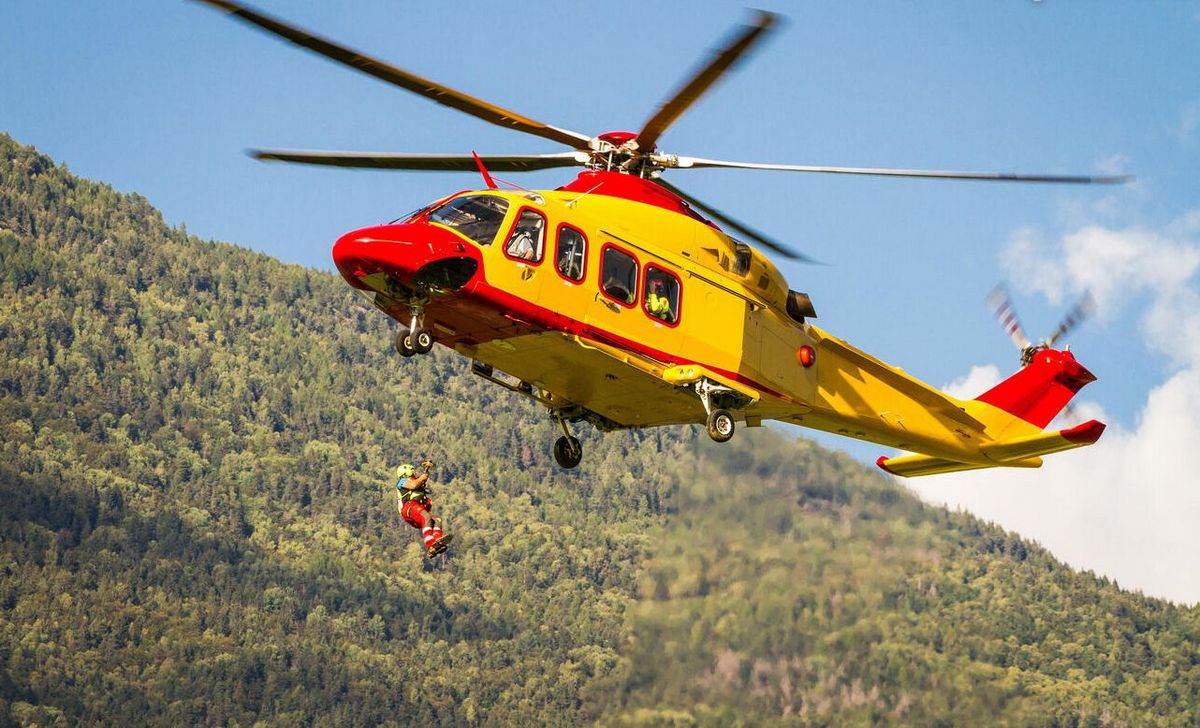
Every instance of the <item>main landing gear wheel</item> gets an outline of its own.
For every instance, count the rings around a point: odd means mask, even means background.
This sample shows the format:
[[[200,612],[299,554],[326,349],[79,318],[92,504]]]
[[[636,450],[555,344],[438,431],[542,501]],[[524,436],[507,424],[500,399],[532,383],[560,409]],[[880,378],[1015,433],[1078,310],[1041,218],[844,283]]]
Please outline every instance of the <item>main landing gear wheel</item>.
[[[412,357],[417,352],[412,343],[410,331],[407,326],[400,325],[397,331],[394,342],[395,347],[398,353],[405,358]]]
[[[583,453],[582,446],[579,440],[573,436],[562,436],[557,439],[554,445],[554,456],[557,463],[562,467],[566,469],[571,469],[577,467],[581,461]]]
[[[410,341],[416,353],[425,354],[431,351],[435,341],[431,332],[425,329],[419,329],[410,336]]]
[[[707,432],[712,439],[717,442],[725,442],[731,439],[735,430],[735,423],[732,415],[728,410],[722,409],[715,409],[709,414],[707,422]]]

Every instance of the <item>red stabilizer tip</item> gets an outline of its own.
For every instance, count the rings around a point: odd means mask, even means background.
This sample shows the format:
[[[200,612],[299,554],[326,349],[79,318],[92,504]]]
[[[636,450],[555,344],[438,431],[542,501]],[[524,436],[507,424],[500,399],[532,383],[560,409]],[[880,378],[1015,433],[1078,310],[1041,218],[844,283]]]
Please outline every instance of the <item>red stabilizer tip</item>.
[[[1095,420],[1094,419],[1070,429],[1061,431],[1059,434],[1070,442],[1081,444],[1091,444],[1096,442],[1100,437],[1106,427],[1105,423]]]
[[[887,467],[885,463],[890,457],[881,455],[876,461],[876,465],[883,470],[893,475],[900,475]]]

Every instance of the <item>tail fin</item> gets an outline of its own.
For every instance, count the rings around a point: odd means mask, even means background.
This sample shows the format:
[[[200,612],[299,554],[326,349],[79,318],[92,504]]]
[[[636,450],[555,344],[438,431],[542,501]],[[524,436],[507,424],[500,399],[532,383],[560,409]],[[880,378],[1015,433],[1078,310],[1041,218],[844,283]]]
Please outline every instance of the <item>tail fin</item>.
[[[1035,352],[1030,363],[1010,377],[978,397],[978,401],[992,406],[1041,429],[1046,427],[1062,410],[1082,387],[1096,379],[1094,375],[1076,361],[1071,352],[1043,349]]]
[[[877,465],[889,473],[906,477],[937,474],[993,467],[1040,468],[1042,456],[1095,443],[1106,427],[1095,419],[1065,430],[1043,432],[1044,428],[1062,411],[1077,392],[1096,378],[1067,351],[1040,348],[1033,351],[1030,362],[1016,373],[971,402],[960,402],[967,413],[981,422],[986,431],[977,451],[960,459],[918,454],[879,458]]]

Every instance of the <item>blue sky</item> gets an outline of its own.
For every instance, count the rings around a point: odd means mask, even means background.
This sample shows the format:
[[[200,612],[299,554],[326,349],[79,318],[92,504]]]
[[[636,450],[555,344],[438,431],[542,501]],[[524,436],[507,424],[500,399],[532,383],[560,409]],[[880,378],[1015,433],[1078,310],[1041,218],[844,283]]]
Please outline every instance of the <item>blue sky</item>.
[[[974,374],[978,383],[1016,368],[1016,352],[985,309],[982,299],[998,280],[1008,280],[1030,336],[1045,335],[1084,285],[1108,286],[1097,317],[1070,338],[1074,351],[1100,378],[1083,397],[1131,446],[1158,452],[1143,436],[1154,395],[1182,374],[1200,373],[1200,360],[1160,330],[1163,307],[1186,320],[1197,279],[1186,270],[1200,230],[1190,217],[1200,210],[1200,3],[1010,1],[873,3],[760,3],[787,19],[761,47],[666,133],[659,146],[669,152],[710,158],[781,163],[1064,173],[1129,172],[1138,183],[1116,188],[856,178],[729,170],[675,171],[672,183],[829,264],[781,266],[794,288],[812,293],[822,327],[939,387]],[[202,237],[234,241],[284,259],[330,270],[329,246],[345,230],[386,220],[454,190],[480,186],[476,175],[325,170],[256,162],[241,153],[246,146],[455,153],[562,152],[551,142],[493,127],[302,51],[194,3],[136,0],[114,4],[49,1],[0,9],[0,129],[66,163],[74,172],[147,197],[172,222]],[[733,3],[605,3],[602,9],[552,2],[436,4],[259,0],[257,7],[375,56],[548,123],[590,134],[640,127],[658,105],[747,11]],[[926,496],[975,509],[1046,543],[1066,532],[1083,555],[1072,562],[1093,568],[1083,534],[1098,522],[1022,521],[1019,503],[989,507],[969,494],[1003,491],[1003,485],[941,480]],[[1187,510],[1200,480],[1180,459],[1164,507]],[[1144,588],[1183,600],[1200,601],[1200,582],[1183,588],[1177,581]],[[555,187],[569,180],[569,171],[512,176],[528,187]],[[1141,254],[1104,256],[1123,243],[1153,247],[1159,267],[1140,265]],[[1107,491],[1078,493],[1089,502],[1151,487],[1116,479]],[[880,448],[821,437],[865,460]],[[1155,548],[1197,551],[1200,543],[1174,542]],[[1185,375],[1183,402],[1200,390]],[[1130,524],[1131,539],[1156,522]],[[1196,424],[1185,408],[1178,428]],[[1163,271],[1184,266],[1178,281]]]

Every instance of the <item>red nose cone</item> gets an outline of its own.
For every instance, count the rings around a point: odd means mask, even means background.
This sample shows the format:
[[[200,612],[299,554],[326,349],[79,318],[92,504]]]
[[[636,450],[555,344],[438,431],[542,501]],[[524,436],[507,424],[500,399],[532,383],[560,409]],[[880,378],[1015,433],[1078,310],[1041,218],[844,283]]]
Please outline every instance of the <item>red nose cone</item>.
[[[332,254],[336,267],[351,286],[364,289],[373,287],[361,279],[381,273],[403,286],[420,286],[428,278],[428,285],[454,284],[451,288],[461,287],[481,266],[479,250],[450,231],[424,223],[407,223],[369,227],[346,233],[334,243]],[[430,276],[439,278],[436,283]]]

